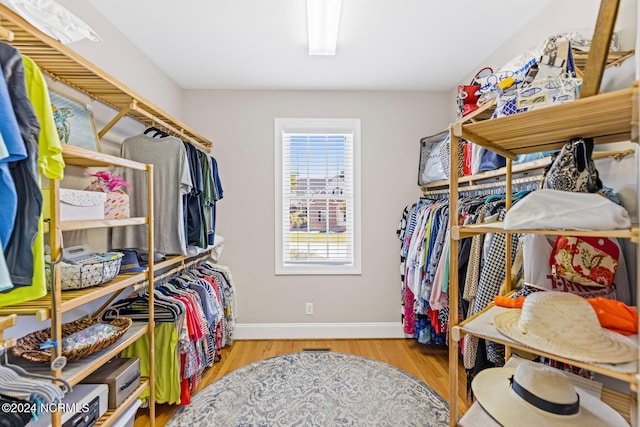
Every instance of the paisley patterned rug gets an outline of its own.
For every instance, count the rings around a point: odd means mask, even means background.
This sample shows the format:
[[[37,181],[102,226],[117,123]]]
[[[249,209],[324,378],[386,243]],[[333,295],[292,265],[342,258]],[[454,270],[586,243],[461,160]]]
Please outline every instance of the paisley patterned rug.
[[[166,427],[237,427],[316,426],[320,427],[351,426],[375,427],[390,426],[396,427],[423,426],[435,427],[448,425],[448,404],[423,382],[409,374],[388,364],[370,359],[341,353],[322,351],[305,351],[262,360],[235,370],[213,383],[193,397],[190,405],[180,409],[168,423]]]

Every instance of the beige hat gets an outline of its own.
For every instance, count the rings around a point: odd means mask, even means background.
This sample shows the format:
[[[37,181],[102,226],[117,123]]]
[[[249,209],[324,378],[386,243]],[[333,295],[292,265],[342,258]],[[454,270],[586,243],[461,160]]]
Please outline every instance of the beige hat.
[[[525,361],[515,368],[492,368],[486,369],[477,374],[472,383],[472,390],[482,408],[499,423],[506,427],[512,426],[523,427],[557,426],[564,427],[572,426],[589,427],[624,426],[629,425],[619,413],[592,395],[574,387],[570,379],[559,370],[542,364]]]
[[[595,311],[585,299],[574,294],[562,292],[545,291],[534,293],[526,297],[522,309],[510,309],[493,316],[493,322],[498,331],[510,338],[529,347],[579,361],[614,364],[635,361],[638,357],[638,349],[636,344],[629,338],[601,327]]]

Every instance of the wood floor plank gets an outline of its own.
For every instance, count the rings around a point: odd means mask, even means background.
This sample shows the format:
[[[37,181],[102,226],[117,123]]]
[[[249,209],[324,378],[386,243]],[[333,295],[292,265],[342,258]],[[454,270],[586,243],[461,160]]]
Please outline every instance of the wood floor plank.
[[[441,346],[423,345],[412,339],[341,339],[337,340],[236,340],[233,345],[222,350],[222,360],[204,372],[198,390],[199,391],[223,376],[236,369],[259,360],[312,348],[329,348],[333,351],[365,357],[381,361],[398,368],[422,380],[447,401],[448,399],[449,380],[448,369],[448,348]],[[156,426],[163,427],[179,408],[178,405],[156,405]],[[466,376],[461,362],[459,368],[459,388],[458,405],[462,413],[471,405],[466,396]],[[134,427],[145,427],[149,425],[148,410],[140,409],[137,414]]]

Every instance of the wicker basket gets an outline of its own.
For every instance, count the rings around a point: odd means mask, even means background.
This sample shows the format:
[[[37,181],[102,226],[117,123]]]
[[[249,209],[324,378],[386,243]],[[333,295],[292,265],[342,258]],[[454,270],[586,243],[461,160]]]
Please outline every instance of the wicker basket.
[[[61,290],[68,290],[81,289],[89,287],[99,286],[110,281],[118,275],[121,266],[122,254],[116,252],[99,255],[107,255],[113,257],[113,260],[75,265],[67,264],[62,264],[60,269],[61,273]],[[46,265],[47,285],[50,289],[50,267]]]
[[[47,363],[51,362],[51,351],[47,349],[40,349],[40,344],[45,343],[50,337],[50,328],[34,332],[18,339],[17,343],[12,349],[13,355],[32,362]],[[132,324],[131,318],[121,317],[109,322],[110,325],[120,328],[120,330],[108,338],[97,342],[84,348],[70,351],[63,351],[62,355],[66,357],[68,361],[78,360],[87,356],[105,349],[110,346],[123,336]],[[99,323],[99,319],[93,318],[86,318],[67,323],[62,325],[62,336],[63,338],[90,326]]]

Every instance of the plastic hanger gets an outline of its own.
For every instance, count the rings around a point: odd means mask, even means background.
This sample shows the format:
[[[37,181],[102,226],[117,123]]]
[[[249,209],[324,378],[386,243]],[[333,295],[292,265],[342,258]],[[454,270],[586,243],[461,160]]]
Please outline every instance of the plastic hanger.
[[[152,132],[157,132],[161,131],[157,128],[153,126],[146,128],[144,132],[142,132],[146,135],[147,135]]]
[[[28,379],[19,375],[14,371],[4,366],[0,366],[0,390],[11,393],[17,393],[29,396],[35,394],[42,397],[48,403],[60,402],[64,397],[64,394],[60,388],[50,383]]]
[[[7,352],[5,351],[5,357],[4,366],[10,369],[15,372],[22,377],[49,380],[54,382],[58,382],[63,385],[63,393],[66,394],[72,391],[72,387],[69,382],[61,378],[54,377],[49,375],[46,375],[31,373],[27,371],[21,367],[17,365],[10,364],[7,356]]]
[[[501,194],[497,195],[494,194],[486,198],[484,203],[486,204],[499,200],[507,198],[505,194]]]

